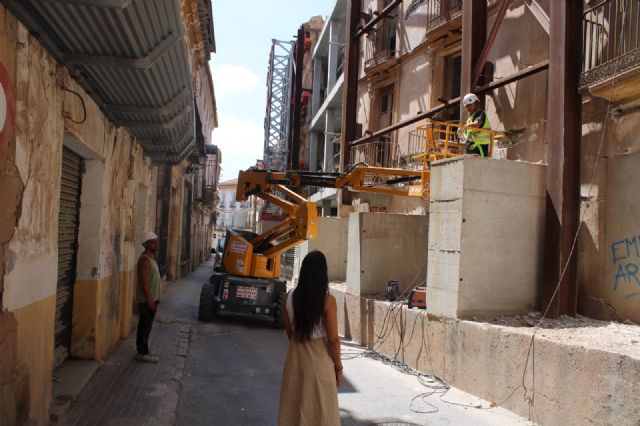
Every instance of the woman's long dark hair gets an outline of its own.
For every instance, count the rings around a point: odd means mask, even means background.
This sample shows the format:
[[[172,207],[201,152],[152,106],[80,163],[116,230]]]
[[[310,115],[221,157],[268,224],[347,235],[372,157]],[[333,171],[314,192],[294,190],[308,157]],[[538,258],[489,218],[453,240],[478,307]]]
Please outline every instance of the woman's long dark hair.
[[[326,296],[328,292],[328,278],[326,258],[322,252],[318,251],[312,251],[306,255],[302,263],[299,276],[298,284],[293,293],[293,327],[294,337],[299,341],[306,341],[310,340],[314,328],[322,322]]]

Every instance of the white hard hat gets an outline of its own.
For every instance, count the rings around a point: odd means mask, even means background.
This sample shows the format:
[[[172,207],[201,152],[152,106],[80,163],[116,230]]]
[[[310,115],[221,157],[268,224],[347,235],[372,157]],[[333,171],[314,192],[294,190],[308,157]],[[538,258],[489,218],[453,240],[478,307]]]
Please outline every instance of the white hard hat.
[[[149,241],[152,240],[157,240],[158,238],[158,237],[154,232],[148,231],[150,232],[146,232],[143,236],[142,243],[144,244]]]
[[[479,102],[479,98],[474,94],[473,93],[469,93],[465,95],[463,99],[463,106],[467,106],[476,103],[474,102]]]

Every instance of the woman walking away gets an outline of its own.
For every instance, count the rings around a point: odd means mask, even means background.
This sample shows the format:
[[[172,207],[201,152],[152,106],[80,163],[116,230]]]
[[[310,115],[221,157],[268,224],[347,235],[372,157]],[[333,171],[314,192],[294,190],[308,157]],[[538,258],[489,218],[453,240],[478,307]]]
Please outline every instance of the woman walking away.
[[[340,425],[337,391],[343,380],[342,366],[340,352],[340,342],[337,331],[337,307],[335,298],[329,294],[326,257],[319,251],[312,251],[303,260],[297,287],[288,293],[284,315],[284,321],[287,334],[290,341],[283,374],[278,426],[319,426]]]

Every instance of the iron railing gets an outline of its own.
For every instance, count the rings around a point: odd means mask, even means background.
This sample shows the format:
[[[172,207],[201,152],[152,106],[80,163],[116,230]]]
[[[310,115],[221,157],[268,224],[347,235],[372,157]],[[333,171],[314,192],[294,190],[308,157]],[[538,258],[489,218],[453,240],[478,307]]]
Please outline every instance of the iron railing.
[[[385,138],[353,146],[350,149],[350,160],[352,164],[363,162],[370,166],[377,167],[395,167],[394,158],[397,150],[396,144],[391,142],[391,140]]]
[[[369,69],[386,61],[398,57],[398,53],[397,46],[398,42],[397,37],[397,17],[390,17],[382,20],[377,27],[366,36],[365,55],[365,69]]]
[[[584,12],[583,43],[583,73],[601,67],[614,67],[619,71],[623,71],[633,65],[637,65],[640,54],[640,2],[636,0],[605,0],[598,3]],[[611,76],[606,71],[598,73],[600,80]]]
[[[425,6],[425,13],[427,17],[426,27],[428,31],[450,20],[462,12],[462,0],[429,0]]]
[[[202,202],[207,205],[212,206],[214,205],[215,199],[215,187],[206,186],[203,191]]]

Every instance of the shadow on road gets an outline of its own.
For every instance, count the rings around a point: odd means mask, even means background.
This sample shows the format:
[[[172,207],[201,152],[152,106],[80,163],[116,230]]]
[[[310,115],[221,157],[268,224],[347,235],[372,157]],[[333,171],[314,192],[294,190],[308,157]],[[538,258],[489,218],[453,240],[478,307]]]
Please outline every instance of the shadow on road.
[[[390,418],[385,420],[376,420],[358,419],[348,410],[341,408],[340,413],[341,425],[344,426],[420,426],[419,424],[406,422],[401,420],[397,419]]]

